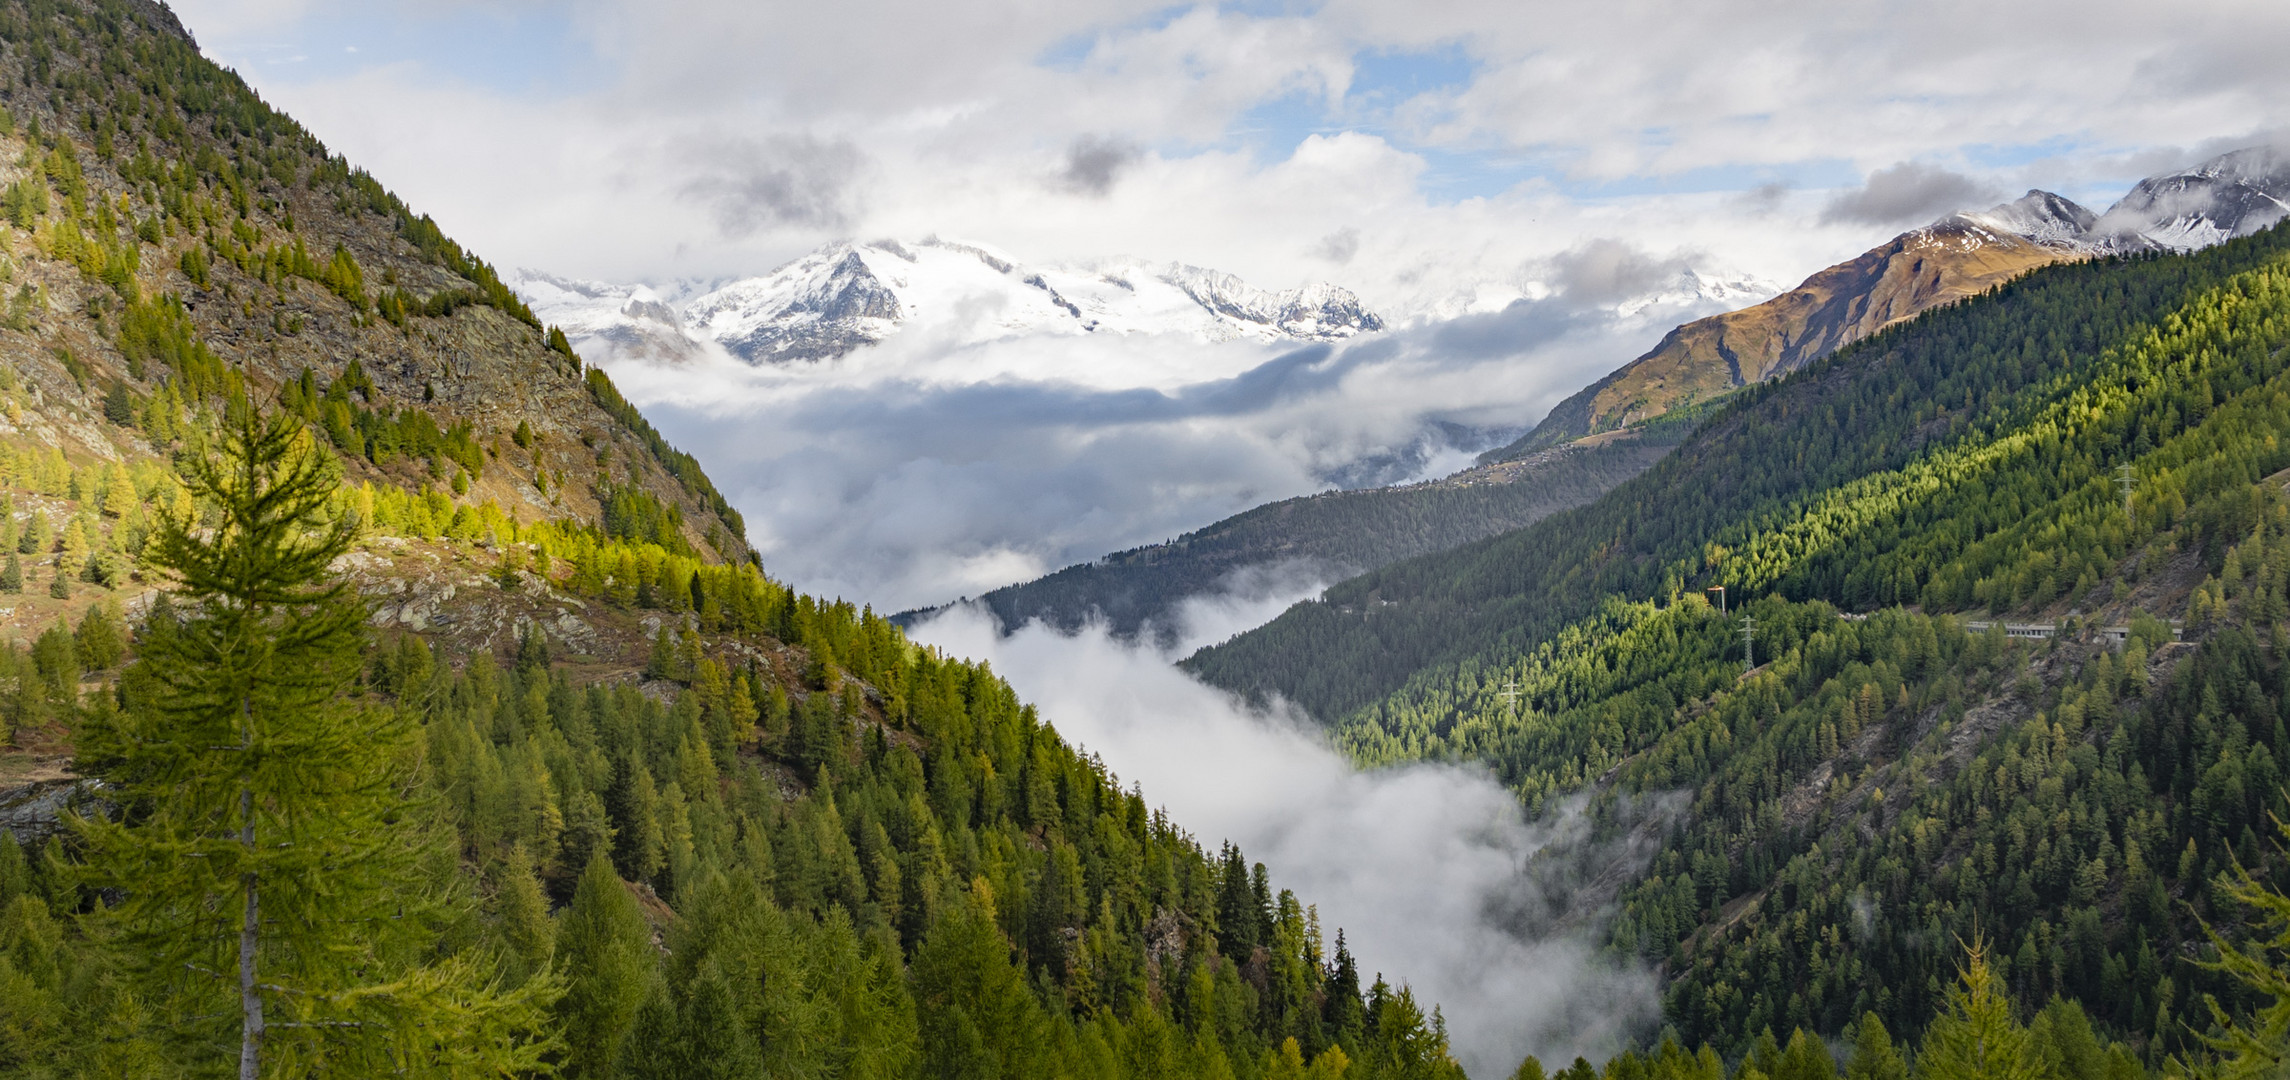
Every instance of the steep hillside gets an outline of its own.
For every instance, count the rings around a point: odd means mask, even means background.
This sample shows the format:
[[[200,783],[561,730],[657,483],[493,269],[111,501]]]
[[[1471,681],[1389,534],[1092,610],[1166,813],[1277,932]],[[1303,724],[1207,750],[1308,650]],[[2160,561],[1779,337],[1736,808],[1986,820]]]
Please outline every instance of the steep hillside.
[[[1009,631],[1037,620],[1070,633],[1095,619],[1124,638],[1152,629],[1164,646],[1175,646],[1182,602],[1243,585],[1234,575],[1250,570],[1331,581],[1531,524],[1550,514],[1589,502],[1660,460],[1692,427],[1688,423],[1645,425],[1614,438],[1563,445],[1518,459],[1472,468],[1441,480],[1405,486],[1327,492],[1267,504],[1166,542],[1123,551],[1028,582],[991,591],[978,598]]]
[[[5,251],[12,303],[0,344],[19,383],[13,433],[77,462],[133,463],[175,446],[209,393],[244,390],[267,403],[285,386],[344,387],[336,402],[312,403],[359,481],[451,487],[461,506],[494,500],[513,518],[603,520],[605,491],[628,490],[672,510],[681,540],[724,558],[745,558],[744,526],[690,458],[672,451],[596,372],[586,375],[559,335],[552,339],[495,273],[287,118],[265,107],[237,78],[198,59],[168,12],[129,5],[81,17],[93,24],[63,38],[44,37],[40,7],[9,12],[5,76],[11,83],[0,182],[9,186]],[[94,425],[106,412],[122,429]]]
[[[226,1073],[251,999],[270,1008],[263,1075],[868,1076],[1262,1076],[1291,1062],[1329,1077],[1459,1077],[1429,1005],[1360,971],[1312,910],[1230,846],[1213,854],[1049,728],[986,668],[919,649],[874,613],[799,595],[760,574],[715,488],[474,258],[202,56],[166,10],[141,0],[10,0],[0,5],[0,264],[10,290],[0,334],[0,976],[0,1076],[182,1076]],[[278,707],[292,743],[347,715],[392,738],[349,789],[231,797],[246,831],[199,818],[166,855],[253,852],[254,820],[307,829],[303,801],[364,797],[381,806],[351,842],[407,871],[374,900],[348,862],[307,870],[336,895],[322,920],[297,918],[275,882],[230,870],[222,892],[170,891],[203,879],[116,859],[61,811],[148,828],[194,796],[140,774],[181,709],[154,658],[227,605],[176,604],[156,536],[227,546],[240,536],[192,480],[255,409],[296,425],[277,443],[345,478],[280,535],[340,535],[348,548],[327,569],[364,603],[364,629],[340,638],[354,682],[344,698]],[[330,972],[349,992],[216,976],[235,952],[273,973]],[[228,770],[286,769],[243,743],[187,747]],[[277,707],[255,683],[225,714]]]
[[[2290,604],[2290,449],[2290,234],[2278,229],[2191,256],[2109,259],[2053,268],[1878,335],[1727,407],[1656,468],[1595,504],[1507,536],[1363,577],[1192,663],[1215,678],[1250,670],[1301,680],[1257,685],[1314,703],[1361,761],[1483,760],[1533,806],[1588,794],[1593,819],[1624,829],[1637,799],[1684,791],[1691,807],[1642,878],[1625,889],[1612,944],[1665,972],[1668,1020],[1684,1039],[1747,1050],[1767,1027],[1839,1035],[1873,1014],[1892,1032],[1919,1031],[1947,1008],[1955,939],[1991,941],[2002,992],[2028,1012],[2059,994],[2150,1064],[2201,1048],[2210,992],[2232,1011],[2264,1002],[2202,960],[2207,924],[2232,938],[2249,930],[2233,893],[2236,865],[2278,884],[2290,866],[2264,838],[2284,804],[2285,604]],[[1374,657],[1427,642],[1404,674]],[[1316,677],[1352,663],[1376,672],[1345,685]],[[1703,597],[1718,586],[1734,599],[1730,618]]]
[[[1653,350],[1564,400],[1520,442],[1486,456],[1497,460],[1650,419],[1680,405],[1709,400],[1743,386],[1794,372],[1840,347],[1928,309],[1983,292],[2039,266],[2088,256],[2090,248],[2079,239],[2094,221],[2090,212],[2054,194],[2032,191],[2020,200],[1977,214],[1958,214],[1902,235],[1847,262],[1820,271],[1789,292],[1758,305],[1684,324],[1671,331]]]
[[[1459,660],[1496,642],[1531,644],[1592,613],[1605,596],[1663,595],[1681,560],[1694,564],[1740,546],[1768,522],[1821,493],[1998,427],[2127,339],[2232,273],[2266,262],[2285,239],[2270,231],[2250,240],[2184,257],[2101,260],[2055,266],[2004,287],[1992,300],[1938,309],[1801,373],[1782,394],[1765,384],[1721,410],[1664,461],[1596,503],[1451,552],[1406,561],[1330,588],[1323,603],[1301,604],[1272,623],[1187,662],[1210,681],[1253,694],[1279,693],[1330,720],[1389,694],[1417,670]],[[1843,602],[1861,609],[1903,598],[1880,583],[1857,583]]]

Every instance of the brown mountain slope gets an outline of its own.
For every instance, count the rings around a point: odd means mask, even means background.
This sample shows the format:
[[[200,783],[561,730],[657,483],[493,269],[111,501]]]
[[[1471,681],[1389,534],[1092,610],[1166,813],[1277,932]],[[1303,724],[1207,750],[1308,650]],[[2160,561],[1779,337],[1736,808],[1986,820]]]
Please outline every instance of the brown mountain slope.
[[[1712,398],[1742,386],[1790,373],[1846,344],[1936,306],[1980,293],[2039,266],[2087,256],[2074,244],[2046,242],[2013,232],[1998,218],[2039,198],[2081,208],[2033,191],[2028,198],[1984,214],[1958,214],[1904,234],[1853,259],[1815,273],[1796,288],[1764,303],[1676,327],[1651,351],[1560,403],[1540,425],[1520,442],[1488,456],[1498,461],[1584,436],[1642,422],[1678,406]]]

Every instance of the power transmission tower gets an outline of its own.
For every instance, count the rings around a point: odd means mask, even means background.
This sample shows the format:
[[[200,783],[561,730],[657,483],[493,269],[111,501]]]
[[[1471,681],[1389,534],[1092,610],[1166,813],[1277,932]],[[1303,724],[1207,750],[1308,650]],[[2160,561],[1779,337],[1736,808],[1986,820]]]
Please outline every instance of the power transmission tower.
[[[1516,706],[1519,695],[1515,678],[1506,680],[1505,689],[1499,696],[1507,702],[1507,712],[1510,719],[1516,720]]]
[[[1744,641],[1744,651],[1745,673],[1754,669],[1753,639],[1754,635],[1754,617],[1746,613],[1743,619],[1742,630]]]
[[[2133,465],[2126,463],[2119,467],[2117,482],[2123,489],[2124,507],[2128,521],[2135,526],[2135,520],[2132,497],[2136,480]]]

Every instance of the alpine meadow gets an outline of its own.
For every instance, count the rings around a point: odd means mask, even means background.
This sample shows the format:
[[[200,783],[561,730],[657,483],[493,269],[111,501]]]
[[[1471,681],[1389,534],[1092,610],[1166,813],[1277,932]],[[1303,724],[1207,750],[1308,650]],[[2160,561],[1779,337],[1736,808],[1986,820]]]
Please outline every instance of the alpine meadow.
[[[549,186],[500,195],[559,128],[703,112],[680,93],[740,96],[596,10],[0,0],[0,1077],[566,1077],[575,1080],[1674,1080],[2246,1080],[2290,1064],[2290,226],[2290,154],[2253,135],[2103,158],[2137,184],[2101,213],[2044,189],[1993,207],[1996,183],[2097,162],[2097,127],[1941,168],[1918,158],[1798,193],[1770,161],[1622,167],[1528,124],[1533,108],[1596,114],[1627,78],[1551,103],[1486,103],[1539,62],[1457,14],[1209,6],[1123,13],[877,12],[881,40],[776,8],[754,64],[814,83],[802,126],[713,144],[663,124]],[[1240,752],[1198,734],[1224,722],[1362,775],[1489,792],[1498,809],[1437,825],[1499,888],[1430,912],[1358,900],[1390,867],[1364,835],[1317,853],[1284,817],[1247,836],[1202,831],[1239,761],[1146,776],[1018,671],[927,643],[946,617],[978,619],[978,640],[1092,649],[1088,679],[1144,664],[1160,682],[1095,688],[1142,702],[1216,702],[1157,729],[1169,759]],[[1383,928],[1550,944],[1549,993],[1610,1012],[1594,1036],[1549,1032],[1541,1003],[1468,1000]],[[1002,108],[980,83],[928,81],[967,48],[1035,122],[1088,114],[1072,137],[1029,134],[1006,185],[966,170],[1004,150],[962,126]],[[319,138],[406,160],[509,115],[530,131],[401,184]],[[1387,222],[1307,229],[1282,215],[1398,176],[1409,194]],[[678,50],[755,45],[737,11],[666,4]],[[1038,216],[1039,264],[951,235],[1016,205]],[[1590,236],[1637,206],[1680,234],[1673,257]],[[615,270],[627,284],[491,264],[463,240]],[[1113,242],[1199,245],[1274,288],[1151,250],[1084,257]],[[1708,252],[1749,231],[1775,237],[1744,271]],[[411,90],[390,80],[446,62],[488,70]],[[1269,603],[1235,635],[1188,618]],[[1808,176],[1877,152],[1805,150]],[[1169,101],[1224,120],[1152,125]],[[1685,111],[1666,152],[1701,153]]]

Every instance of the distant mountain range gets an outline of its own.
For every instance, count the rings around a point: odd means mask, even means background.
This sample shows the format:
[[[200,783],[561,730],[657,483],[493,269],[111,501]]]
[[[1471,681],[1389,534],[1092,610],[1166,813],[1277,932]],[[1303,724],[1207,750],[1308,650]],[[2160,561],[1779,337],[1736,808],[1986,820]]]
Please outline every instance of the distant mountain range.
[[[1684,324],[1671,332],[1654,349],[1559,404],[1533,431],[1511,446],[1492,452],[1482,460],[1503,460],[1586,435],[1643,422],[1672,408],[1792,372],[1842,346],[1936,306],[1974,295],[2044,264],[2106,255],[2193,250],[2263,229],[2290,213],[2290,156],[2269,148],[2252,148],[2221,155],[2191,169],[2143,179],[2103,215],[2040,189],[1991,209],[1952,214],[1813,275],[1796,288],[1758,305]]]
[[[750,364],[779,364],[833,360],[923,321],[965,343],[1040,334],[1178,334],[1205,341],[1334,341],[1384,329],[1385,322],[1342,287],[1319,282],[1281,292],[1258,288],[1233,275],[1179,263],[1112,258],[1081,265],[1029,265],[986,246],[931,237],[918,241],[837,242],[762,275],[723,283],[684,283],[664,289],[565,278],[533,270],[522,270],[511,282],[543,318],[561,326],[579,347],[600,347],[633,358],[675,362],[696,356],[712,343]]]

